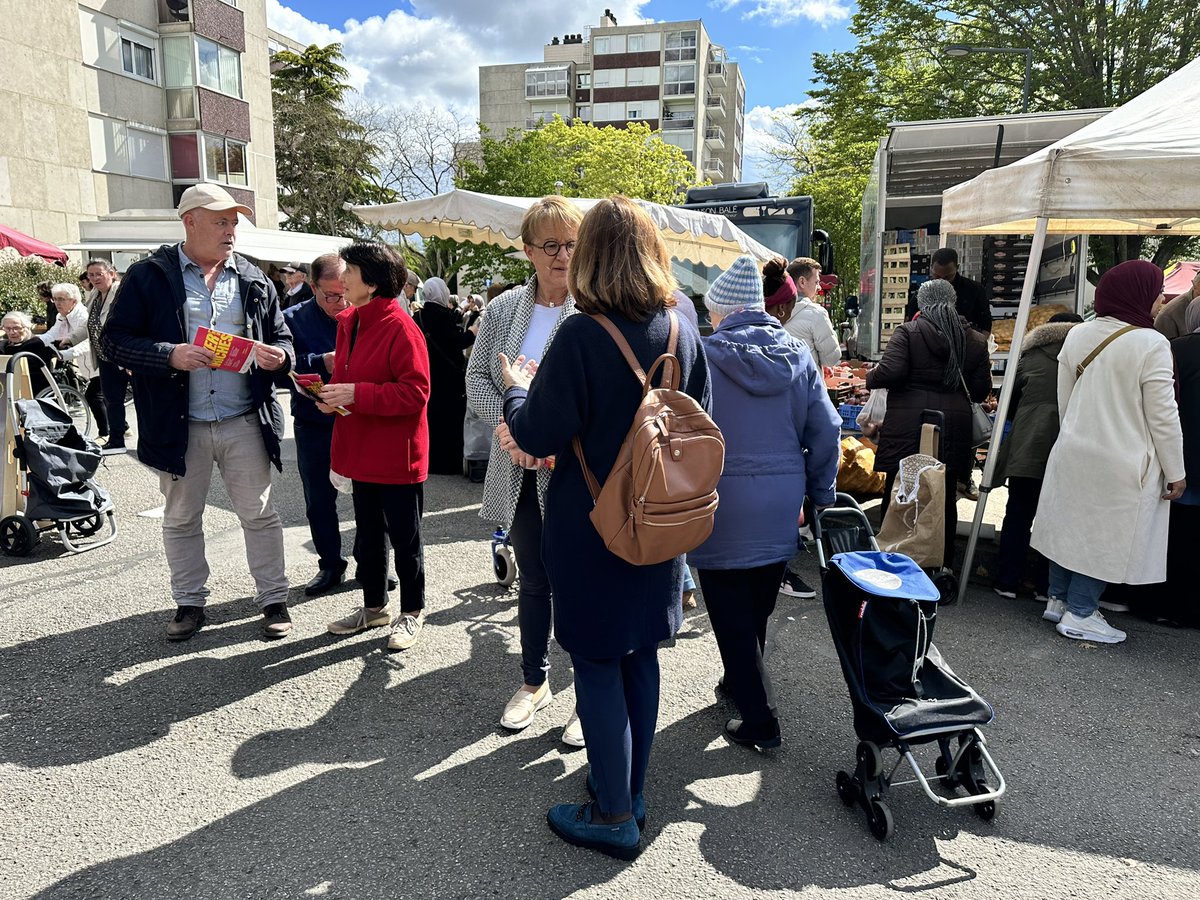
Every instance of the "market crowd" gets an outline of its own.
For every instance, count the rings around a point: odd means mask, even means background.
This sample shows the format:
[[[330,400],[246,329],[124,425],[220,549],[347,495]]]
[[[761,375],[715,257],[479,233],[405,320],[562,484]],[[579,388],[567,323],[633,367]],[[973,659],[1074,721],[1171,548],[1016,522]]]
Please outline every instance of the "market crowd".
[[[463,472],[464,422],[479,422],[491,437],[480,515],[505,529],[519,569],[520,686],[496,703],[504,729],[523,730],[554,700],[547,679],[551,635],[572,658],[576,706],[561,739],[587,749],[589,802],[559,804],[548,812],[549,827],[569,842],[629,859],[639,851],[647,813],[645,790],[659,703],[658,647],[680,628],[694,570],[724,666],[720,690],[739,710],[723,730],[738,745],[778,747],[783,733],[763,652],[778,593],[816,596],[789,567],[803,507],[834,503],[843,420],[829,398],[824,374],[842,358],[830,317],[819,301],[821,266],[813,259],[735,259],[702,299],[711,334],[701,338],[696,307],[677,287],[663,240],[645,212],[622,196],[599,201],[585,216],[560,196],[531,204],[520,231],[533,276],[482,297],[457,297],[440,277],[420,281],[388,245],[367,241],[268,273],[235,251],[240,204],[217,185],[197,185],[178,204],[186,238],[132,265],[119,282],[108,262],[89,262],[86,306],[74,285],[50,286],[56,324],[39,340],[19,314],[2,323],[10,348],[36,340],[64,359],[91,354],[88,394],[114,453],[124,445],[124,392],[130,378],[137,412],[137,458],[156,472],[164,499],[163,540],[175,610],[165,632],[170,641],[190,640],[204,625],[209,571],[202,519],[215,464],[240,521],[265,638],[282,638],[292,630],[280,519],[272,501],[271,467],[280,469],[284,419],[278,389],[289,388],[299,473],[318,567],[304,593],[322,595],[345,581],[352,557],[362,602],[326,627],[335,636],[380,628],[391,651],[407,651],[421,640],[426,604],[422,525],[427,475]],[[1055,321],[1030,332],[1022,348],[1013,421],[1000,466],[1010,492],[996,591],[1013,597],[1027,579],[1062,635],[1111,642],[1125,638],[1097,610],[1106,585],[1169,583],[1197,538],[1200,495],[1185,480],[1200,473],[1200,307],[1187,296],[1163,307],[1161,270],[1136,261],[1115,267],[1099,283],[1092,322]],[[683,557],[637,566],[610,551],[593,525],[590,473],[602,484],[610,475],[643,392],[640,376],[670,346],[680,387],[719,427],[726,448],[712,533]],[[897,328],[866,386],[889,391],[875,467],[887,476],[886,504],[901,460],[916,451],[922,411],[941,412],[946,479],[970,480],[972,407],[991,393],[988,327],[951,250],[933,258],[941,272],[920,288],[911,320]],[[228,370],[196,336],[201,326],[253,341],[250,368]],[[1194,622],[1178,595],[1164,589],[1154,614]],[[347,495],[356,526],[349,553],[339,529],[341,495]],[[954,490],[945,509],[946,566],[953,566]]]

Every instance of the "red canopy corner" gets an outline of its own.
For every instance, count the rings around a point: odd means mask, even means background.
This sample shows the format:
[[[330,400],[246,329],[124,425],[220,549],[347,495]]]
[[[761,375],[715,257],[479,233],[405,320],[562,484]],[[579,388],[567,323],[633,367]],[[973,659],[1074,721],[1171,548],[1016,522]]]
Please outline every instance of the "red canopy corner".
[[[68,254],[57,246],[36,239],[0,223],[0,248],[7,247],[12,247],[22,256],[38,256],[50,262],[65,265],[68,260]]]
[[[1168,267],[1165,271],[1165,278],[1163,292],[1168,300],[1173,299],[1191,289],[1193,280],[1200,271],[1200,262],[1178,262]]]

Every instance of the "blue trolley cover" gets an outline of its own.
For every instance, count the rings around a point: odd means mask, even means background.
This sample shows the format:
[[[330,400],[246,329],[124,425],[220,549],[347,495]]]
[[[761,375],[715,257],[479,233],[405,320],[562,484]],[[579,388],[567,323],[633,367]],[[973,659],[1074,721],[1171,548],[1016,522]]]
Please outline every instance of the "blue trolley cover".
[[[883,598],[904,599],[937,602],[940,592],[923,570],[907,555],[878,551],[863,551],[835,554],[829,562],[835,567],[854,585],[867,593]]]

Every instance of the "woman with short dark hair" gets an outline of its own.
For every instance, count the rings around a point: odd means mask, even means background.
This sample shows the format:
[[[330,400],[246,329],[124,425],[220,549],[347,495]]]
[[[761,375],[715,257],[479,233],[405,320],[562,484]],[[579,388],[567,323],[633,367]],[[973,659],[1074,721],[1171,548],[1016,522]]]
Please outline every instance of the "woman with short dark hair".
[[[645,371],[667,349],[676,286],[665,246],[649,215],[626,197],[598,201],[584,217],[568,273],[569,288],[579,314],[564,320],[532,383],[523,358],[502,359],[505,380],[504,413],[515,447],[537,458],[555,457],[557,462],[546,495],[542,553],[553,593],[555,635],[574,662],[577,708],[583,727],[590,769],[587,784],[595,803],[557,805],[548,812],[549,826],[565,841],[630,860],[638,853],[646,814],[643,790],[659,704],[658,643],[674,635],[681,623],[682,558],[654,565],[634,566],[609,551],[588,517],[594,505],[581,466],[571,447],[577,436],[589,466],[601,483],[608,477],[644,392],[617,344],[592,315],[605,315],[622,334]],[[697,331],[681,324],[676,332],[681,388],[706,407],[710,405],[709,376]]]
[[[356,525],[355,556],[364,607],[328,625],[330,633],[342,635],[392,624],[388,650],[406,650],[415,643],[423,626],[425,581],[421,532],[423,485],[427,478],[429,442],[426,411],[429,395],[429,363],[423,335],[396,299],[406,280],[406,269],[400,255],[380,242],[362,242],[343,247],[345,298],[351,307],[339,314],[333,374],[322,392],[321,410],[332,415],[341,406],[352,414],[336,418],[331,449],[331,470],[351,481]],[[393,625],[387,592],[387,539],[393,547],[401,598],[400,614]]]

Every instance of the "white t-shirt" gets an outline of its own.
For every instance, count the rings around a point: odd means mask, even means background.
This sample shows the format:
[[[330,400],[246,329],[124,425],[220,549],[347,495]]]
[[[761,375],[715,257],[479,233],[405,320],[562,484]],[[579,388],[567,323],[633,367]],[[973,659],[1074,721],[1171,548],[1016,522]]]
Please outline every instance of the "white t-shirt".
[[[542,360],[548,340],[561,311],[561,306],[550,307],[534,304],[532,317],[528,329],[521,345],[520,354],[529,359],[536,360],[539,364]]]

